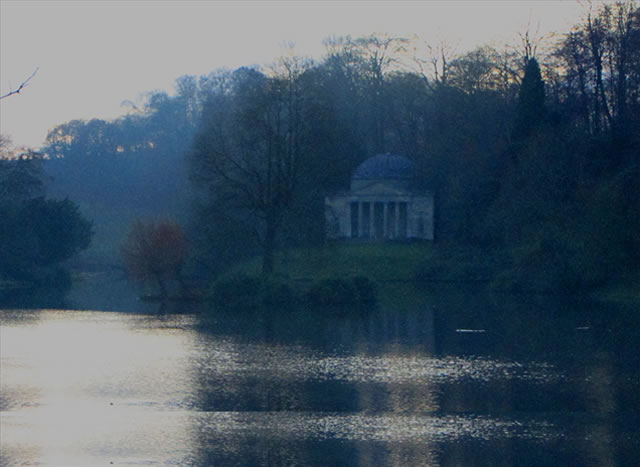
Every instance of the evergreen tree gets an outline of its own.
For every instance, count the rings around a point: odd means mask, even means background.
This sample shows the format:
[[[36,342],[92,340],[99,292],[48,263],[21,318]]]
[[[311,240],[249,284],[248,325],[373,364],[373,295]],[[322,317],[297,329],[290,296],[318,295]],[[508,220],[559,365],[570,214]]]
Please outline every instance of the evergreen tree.
[[[535,58],[530,58],[525,68],[525,74],[520,88],[516,110],[516,114],[512,136],[514,142],[521,142],[531,135],[534,129],[540,126],[546,119],[545,96],[544,84],[538,63]]]

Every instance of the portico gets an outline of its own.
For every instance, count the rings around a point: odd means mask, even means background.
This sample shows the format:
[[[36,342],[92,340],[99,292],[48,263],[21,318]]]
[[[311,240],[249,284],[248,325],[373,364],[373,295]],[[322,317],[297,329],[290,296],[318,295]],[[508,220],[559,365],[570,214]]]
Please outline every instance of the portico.
[[[328,228],[328,235],[333,238],[372,239],[407,239],[412,238],[433,239],[433,196],[429,193],[419,193],[412,191],[409,187],[413,166],[410,160],[397,155],[385,154],[368,159],[355,170],[350,191],[327,199],[325,203]]]

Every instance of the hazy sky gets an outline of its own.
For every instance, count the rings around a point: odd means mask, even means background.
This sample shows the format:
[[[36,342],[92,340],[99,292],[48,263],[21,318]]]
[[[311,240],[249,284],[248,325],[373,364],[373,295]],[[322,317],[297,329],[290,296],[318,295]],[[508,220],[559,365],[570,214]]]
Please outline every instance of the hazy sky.
[[[127,99],[139,101],[144,92],[160,89],[172,92],[175,79],[184,74],[201,75],[222,67],[233,68],[244,65],[266,65],[282,54],[284,41],[293,41],[299,54],[320,58],[324,50],[321,40],[332,35],[350,35],[354,37],[379,32],[408,36],[416,34],[431,44],[446,39],[459,53],[489,42],[499,46],[507,42],[515,43],[529,23],[541,33],[566,32],[584,13],[585,7],[576,1],[393,1],[314,2],[310,1],[237,1],[233,2],[211,1],[121,1],[20,1],[0,0],[0,95],[14,89],[38,67],[39,71],[23,92],[0,101],[0,132],[11,136],[15,144],[38,147],[43,143],[50,128],[73,119],[113,118],[125,112],[120,103]]]

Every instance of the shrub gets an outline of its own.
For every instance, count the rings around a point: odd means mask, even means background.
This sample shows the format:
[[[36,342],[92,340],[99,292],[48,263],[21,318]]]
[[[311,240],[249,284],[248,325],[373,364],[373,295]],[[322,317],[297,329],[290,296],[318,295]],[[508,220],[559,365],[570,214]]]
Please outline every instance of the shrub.
[[[570,259],[572,246],[557,232],[548,231],[542,231],[519,247],[512,250],[513,262],[511,267],[506,268],[497,274],[490,286],[495,290],[520,293],[575,293],[579,288],[580,281],[579,272],[574,269],[570,263]]]
[[[135,280],[142,282],[153,280],[157,283],[162,296],[166,297],[168,293],[167,286],[167,281],[173,278],[182,283],[181,270],[187,258],[187,246],[185,232],[176,222],[166,221],[144,223],[146,222],[137,221],[132,224],[128,237],[122,247],[122,253],[125,266],[130,276]]]
[[[66,285],[69,281],[59,264],[88,247],[92,236],[92,223],[81,215],[77,206],[69,200],[53,200],[40,197],[21,202],[0,202],[0,277],[28,281],[40,285]]]
[[[376,302],[375,285],[371,280],[365,277],[359,276],[351,279],[328,279],[320,281],[313,285],[308,291],[306,295],[307,302],[313,305],[322,306],[357,305],[369,305]]]
[[[316,282],[303,294],[295,289],[288,283],[271,279],[266,280],[259,277],[242,274],[219,280],[214,283],[211,296],[214,304],[221,307],[242,311],[256,310],[273,307],[280,309],[286,309],[301,301],[313,306],[326,306],[333,307],[370,305],[376,302],[376,294],[375,285],[370,279],[361,276],[350,279],[327,279]]]

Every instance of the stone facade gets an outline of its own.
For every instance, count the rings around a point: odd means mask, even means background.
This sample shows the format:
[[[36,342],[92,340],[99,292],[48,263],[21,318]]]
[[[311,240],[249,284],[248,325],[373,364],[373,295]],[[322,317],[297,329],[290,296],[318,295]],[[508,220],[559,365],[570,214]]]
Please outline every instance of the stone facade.
[[[434,198],[431,192],[416,192],[410,188],[412,177],[414,173],[412,161],[404,157],[390,154],[382,154],[368,159],[357,168],[351,180],[351,188],[348,192],[325,198],[325,206],[328,238],[346,238],[375,240],[392,239],[417,239],[434,240]]]

